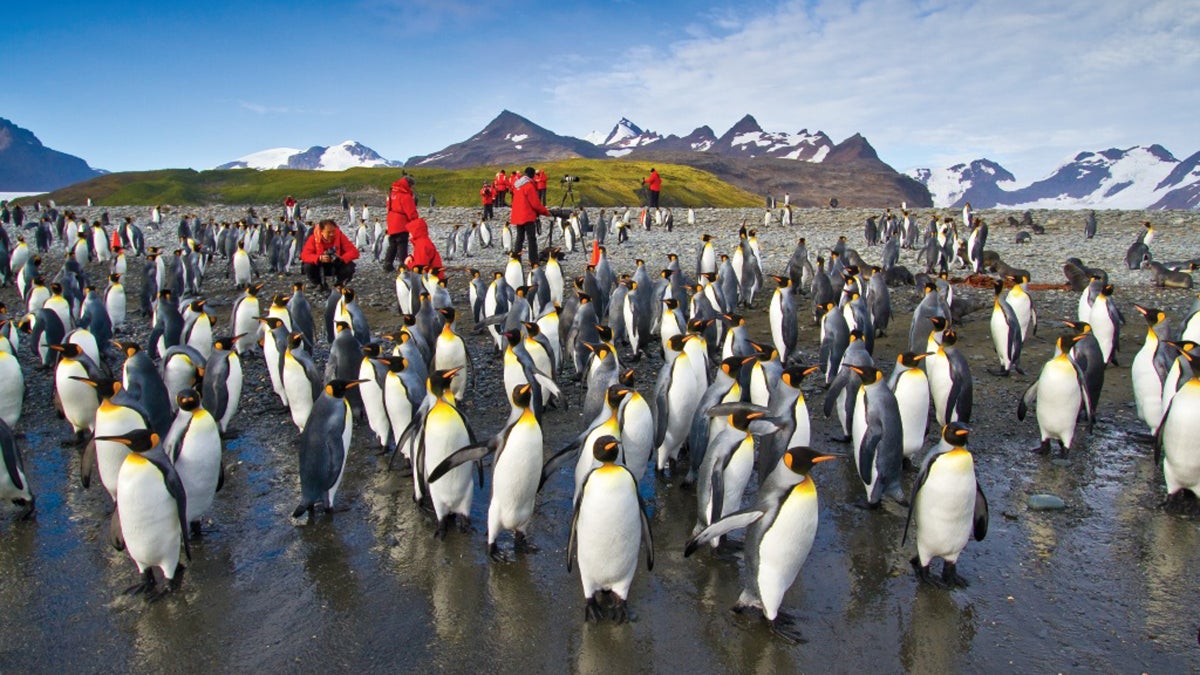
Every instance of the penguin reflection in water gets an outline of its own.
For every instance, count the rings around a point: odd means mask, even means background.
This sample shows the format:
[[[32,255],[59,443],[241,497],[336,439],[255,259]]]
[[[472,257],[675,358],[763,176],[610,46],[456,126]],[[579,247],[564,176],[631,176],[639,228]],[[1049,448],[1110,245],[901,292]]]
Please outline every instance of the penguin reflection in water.
[[[717,521],[694,536],[687,543],[684,555],[689,556],[706,543],[737,529],[749,526],[744,545],[747,580],[733,611],[740,613],[759,609],[775,634],[792,643],[802,642],[800,635],[790,628],[795,619],[779,610],[783,597],[794,581],[812,547],[818,523],[818,500],[815,484],[808,475],[814,465],[837,457],[818,452],[808,447],[789,448],[760,488],[757,502],[753,508],[736,512]]]
[[[600,599],[606,595],[611,598],[611,619],[620,624],[630,619],[627,604],[628,593],[636,570],[638,553],[644,536],[647,553],[647,571],[654,569],[653,542],[648,517],[633,474],[628,468],[616,463],[620,453],[620,445],[614,436],[603,436],[595,441],[591,452],[600,465],[589,472],[575,500],[568,550],[567,568],[571,571],[573,558],[578,558],[580,576],[586,601],[585,618],[589,621],[598,621],[605,615]]]
[[[987,532],[989,513],[987,500],[976,478],[972,454],[966,448],[970,430],[963,423],[955,422],[943,427],[941,443],[929,452],[913,487],[910,500],[911,504],[902,543],[906,543],[909,527],[915,523],[918,554],[910,561],[920,580],[943,588],[968,586],[967,580],[957,574],[957,560],[970,537],[982,542]],[[936,556],[942,558],[943,566],[940,580],[931,573],[931,562]]]

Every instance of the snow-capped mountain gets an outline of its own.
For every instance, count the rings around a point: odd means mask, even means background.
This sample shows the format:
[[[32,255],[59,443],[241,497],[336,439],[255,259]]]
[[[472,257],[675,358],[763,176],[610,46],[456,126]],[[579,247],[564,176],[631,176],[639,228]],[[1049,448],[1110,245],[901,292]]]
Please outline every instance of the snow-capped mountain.
[[[358,167],[399,166],[403,163],[385,159],[372,149],[352,140],[348,140],[339,144],[327,147],[314,146],[306,150],[290,148],[272,148],[247,155],[216,167],[218,169],[250,168],[259,170],[276,169],[293,169],[337,171]]]
[[[960,206],[967,201],[983,209],[982,203],[995,203],[1001,199],[1003,191],[999,183],[1012,184],[1015,180],[1014,176],[1000,165],[988,159],[984,158],[965,164],[961,163],[944,169],[914,169],[905,173],[927,186],[936,206]]]
[[[621,119],[606,136],[595,130],[587,135],[584,139],[604,149],[607,156],[612,157],[620,157],[628,154],[635,148],[648,145],[663,140],[662,136],[652,131],[643,130],[625,117]]]
[[[976,208],[1133,209],[1200,208],[1200,152],[1181,162],[1162,146],[1156,145],[1082,152],[1069,159],[1047,176],[1024,187],[1006,190],[1002,183],[1016,183],[1011,174],[990,160],[981,160],[940,170],[917,169],[907,173],[927,186],[937,206],[956,207],[968,201]]]

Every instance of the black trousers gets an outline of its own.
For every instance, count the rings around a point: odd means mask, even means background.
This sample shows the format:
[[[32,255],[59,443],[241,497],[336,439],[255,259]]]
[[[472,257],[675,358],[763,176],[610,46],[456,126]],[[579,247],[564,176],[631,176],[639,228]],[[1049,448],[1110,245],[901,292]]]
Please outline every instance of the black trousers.
[[[660,192],[655,190],[648,190],[649,194],[649,206],[652,208],[658,208],[659,204],[659,200]]]
[[[324,286],[326,278],[333,277],[338,284],[344,284],[350,281],[354,276],[356,267],[355,263],[337,260],[329,263],[303,263],[302,270],[309,280],[313,287]]]
[[[537,240],[537,221],[520,224],[513,224],[514,233],[513,254],[519,258],[523,249],[523,245],[527,244],[529,249],[529,258],[530,262],[534,262],[538,260]]]
[[[494,216],[494,211],[493,204],[489,203],[483,205],[483,213],[482,220],[491,220]]]
[[[401,263],[408,257],[408,250],[409,232],[402,232],[400,233],[388,235],[388,246],[385,258],[384,267],[385,271],[392,271],[395,267],[395,262],[398,258]]]

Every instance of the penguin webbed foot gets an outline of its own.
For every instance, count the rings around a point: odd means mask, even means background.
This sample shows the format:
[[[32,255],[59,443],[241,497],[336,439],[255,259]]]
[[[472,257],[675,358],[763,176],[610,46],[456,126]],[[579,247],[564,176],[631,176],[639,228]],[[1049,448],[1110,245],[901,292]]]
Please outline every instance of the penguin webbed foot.
[[[507,554],[499,547],[497,543],[493,542],[487,546],[489,558],[494,562],[501,563],[509,563],[514,562],[514,557]]]
[[[918,579],[922,583],[928,584],[943,589],[947,587],[943,579],[932,574],[930,565],[921,565],[918,557],[914,556],[910,561]]]
[[[62,447],[71,447],[78,448],[84,446],[88,441],[88,436],[86,431],[79,431],[71,436],[60,440],[59,445]]]
[[[1050,444],[1048,440],[1044,440],[1040,445],[1032,449],[1032,453],[1040,455],[1047,455],[1051,452]]]
[[[460,533],[470,533],[474,531],[474,528],[470,521],[468,516],[459,514],[454,516],[454,518],[457,528]]]
[[[13,499],[14,506],[15,505],[24,507],[22,511],[18,514],[16,519],[21,522],[27,521],[31,520],[35,512],[35,499],[32,498],[28,500],[22,499]]]
[[[1200,498],[1190,490],[1186,488],[1181,488],[1165,498],[1160,507],[1170,514],[1190,517],[1200,517]]]
[[[232,427],[231,427],[220,433],[221,440],[231,440],[239,438],[241,434],[240,430]]]
[[[514,535],[514,551],[524,554],[535,554],[540,552],[540,548],[531,542],[525,534],[517,531]]]
[[[946,588],[965,588],[969,586],[969,582],[963,577],[958,574],[955,563],[943,562],[943,568],[941,580]]]
[[[784,614],[779,614],[774,621],[768,621],[771,633],[780,639],[790,644],[804,644],[808,641],[803,638],[798,629],[794,628],[790,617],[785,620]]]
[[[628,609],[628,603],[625,599],[613,594],[614,602],[611,611],[611,616],[614,622],[619,625],[634,620]]]
[[[1009,377],[1011,374],[1011,369],[1000,369],[986,368],[987,372],[993,376],[1002,377]]]
[[[455,518],[454,514],[450,514],[440,520],[434,533],[434,537],[439,540],[444,540],[449,529],[451,523]]]
[[[587,599],[585,606],[585,621],[589,623],[597,623],[604,618],[604,613],[597,597],[600,592],[598,592]]]
[[[148,568],[142,574],[142,578],[140,583],[131,586],[123,591],[123,595],[136,595],[148,592],[154,589],[156,584],[153,572],[153,568]]]

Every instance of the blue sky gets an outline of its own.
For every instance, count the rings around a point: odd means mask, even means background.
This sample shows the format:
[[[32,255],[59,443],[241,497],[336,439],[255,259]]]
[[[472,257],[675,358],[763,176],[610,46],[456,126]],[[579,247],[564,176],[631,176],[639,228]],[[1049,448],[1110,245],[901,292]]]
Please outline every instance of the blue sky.
[[[208,168],[252,152],[280,146],[303,148],[356,139],[392,160],[430,153],[470,136],[506,108],[558,133],[582,137],[594,129],[608,130],[622,116],[656,132],[684,134],[706,123],[719,135],[748,112],[768,131],[824,130],[836,142],[860,131],[894,168],[937,167],[985,156],[998,161],[1024,182],[1042,177],[1074,152],[1159,142],[1181,159],[1200,149],[1197,116],[1200,93],[1200,0],[1005,2],[865,0],[854,2],[494,2],[411,0],[211,2],[199,3],[123,2],[18,2],[6,7],[0,61],[6,92],[0,114],[33,131],[47,146],[85,158],[94,167],[120,171],[176,167]]]

